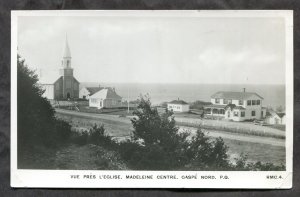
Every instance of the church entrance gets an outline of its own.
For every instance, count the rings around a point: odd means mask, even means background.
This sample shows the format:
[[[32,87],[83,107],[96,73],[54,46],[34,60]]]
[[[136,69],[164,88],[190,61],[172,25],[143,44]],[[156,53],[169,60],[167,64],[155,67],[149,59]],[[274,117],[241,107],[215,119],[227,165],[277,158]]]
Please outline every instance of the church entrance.
[[[67,99],[70,99],[70,93],[68,91],[67,95]]]

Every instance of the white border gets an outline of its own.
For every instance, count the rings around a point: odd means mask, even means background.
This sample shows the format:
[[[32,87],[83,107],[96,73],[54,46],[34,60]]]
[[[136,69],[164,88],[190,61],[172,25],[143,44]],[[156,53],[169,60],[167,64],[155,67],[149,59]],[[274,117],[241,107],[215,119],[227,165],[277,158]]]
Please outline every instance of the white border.
[[[12,11],[11,14],[11,187],[26,187],[89,188],[262,188],[292,188],[292,182],[293,140],[293,43],[293,11],[289,10],[269,10],[267,11],[259,10],[252,11],[246,10],[232,11],[234,10],[219,11],[169,11],[165,10],[155,11],[131,11],[127,10],[119,11],[101,11],[97,10],[81,11],[69,10],[71,11]],[[21,170],[17,169],[17,38],[18,16],[105,16],[158,17],[281,17],[285,19],[286,29],[286,118],[287,122],[286,127],[287,132],[286,135],[286,171],[274,172],[268,172],[262,171],[258,172],[248,171],[149,171],[99,171],[77,170]],[[95,179],[91,180],[85,179],[70,179],[71,175],[81,175],[92,174],[97,176],[102,175],[120,175],[124,179],[114,180]],[[216,176],[216,180],[203,179],[191,180],[181,179],[181,175],[196,175],[199,177],[206,175]],[[139,180],[125,179],[125,175],[153,175],[154,179],[150,180],[145,179]],[[157,179],[157,175],[176,175],[178,179],[176,180],[171,179],[165,180]],[[267,175],[283,176],[283,179],[266,179]],[[231,178],[229,180],[219,179],[220,175],[227,175]]]

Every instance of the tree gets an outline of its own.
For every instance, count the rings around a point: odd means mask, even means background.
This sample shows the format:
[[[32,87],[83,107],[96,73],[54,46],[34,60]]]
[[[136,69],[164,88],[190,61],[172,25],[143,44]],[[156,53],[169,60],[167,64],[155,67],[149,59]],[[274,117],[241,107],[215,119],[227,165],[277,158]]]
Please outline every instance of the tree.
[[[156,108],[152,107],[149,97],[141,97],[140,102],[133,114],[137,117],[131,120],[134,129],[132,141],[128,141],[121,144],[121,154],[125,160],[129,161],[132,167],[136,169],[159,170],[163,170],[182,169],[186,166],[192,166],[196,169],[222,169],[228,166],[228,161],[227,148],[221,138],[217,138],[214,142],[198,128],[197,134],[192,137],[190,132],[186,131],[179,131],[172,112],[167,109],[164,114],[159,114]]]
[[[65,142],[69,138],[70,134],[70,125],[63,121],[56,120],[54,114],[55,112],[48,100],[42,96],[44,92],[38,83],[38,77],[35,72],[29,69],[25,63],[25,60],[22,60],[18,55],[17,62],[17,102],[18,140],[18,151],[21,152],[27,149],[31,149],[32,147],[41,145],[49,147],[53,147],[59,144]]]
[[[167,110],[160,116],[157,109],[152,107],[149,97],[143,98],[142,96],[137,108],[133,113],[137,118],[131,119],[134,130],[133,131],[133,139],[136,143],[138,140],[142,145],[138,153],[142,154],[142,158],[140,158],[140,166],[149,167],[148,169],[167,169],[178,165],[178,155],[173,153],[178,152],[178,150],[180,145],[179,142],[180,135],[178,135],[178,128],[176,127],[174,117],[172,117],[172,112]],[[139,157],[136,154],[135,157]]]

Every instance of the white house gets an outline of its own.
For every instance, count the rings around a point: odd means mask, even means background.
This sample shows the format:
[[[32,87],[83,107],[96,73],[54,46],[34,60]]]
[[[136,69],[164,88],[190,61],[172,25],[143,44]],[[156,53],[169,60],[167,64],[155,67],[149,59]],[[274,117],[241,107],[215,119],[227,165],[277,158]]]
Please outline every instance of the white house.
[[[218,117],[230,120],[236,121],[240,121],[256,119],[263,119],[266,115],[266,109],[262,105],[263,97],[262,97],[256,93],[252,92],[245,92],[245,90],[242,92],[231,92],[221,91],[216,93],[211,96],[211,101],[212,105],[208,105],[204,107],[206,115]]]
[[[104,88],[102,87],[82,87],[79,92],[79,98],[88,99],[89,99],[89,97],[102,89]]]
[[[89,107],[95,107],[99,109],[104,108],[114,108],[121,107],[122,105],[122,97],[118,95],[117,94],[113,88],[103,88],[91,96],[89,98]]]
[[[188,112],[189,110],[189,104],[182,100],[181,100],[177,99],[179,100],[174,100],[170,102],[167,104],[168,110],[173,110],[175,112]]]
[[[265,121],[266,123],[274,125],[272,124],[283,124],[284,126],[286,117],[285,113],[281,112],[283,113],[279,112],[276,112],[272,110],[268,110],[267,115]]]

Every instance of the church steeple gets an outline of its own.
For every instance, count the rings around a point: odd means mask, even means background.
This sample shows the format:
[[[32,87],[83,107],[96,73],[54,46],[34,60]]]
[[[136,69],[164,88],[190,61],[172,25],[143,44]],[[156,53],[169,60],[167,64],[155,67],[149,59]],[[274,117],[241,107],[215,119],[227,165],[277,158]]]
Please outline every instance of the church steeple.
[[[63,56],[62,62],[62,66],[65,68],[71,68],[71,54],[68,42],[67,35],[66,33],[66,35],[65,44]]]

